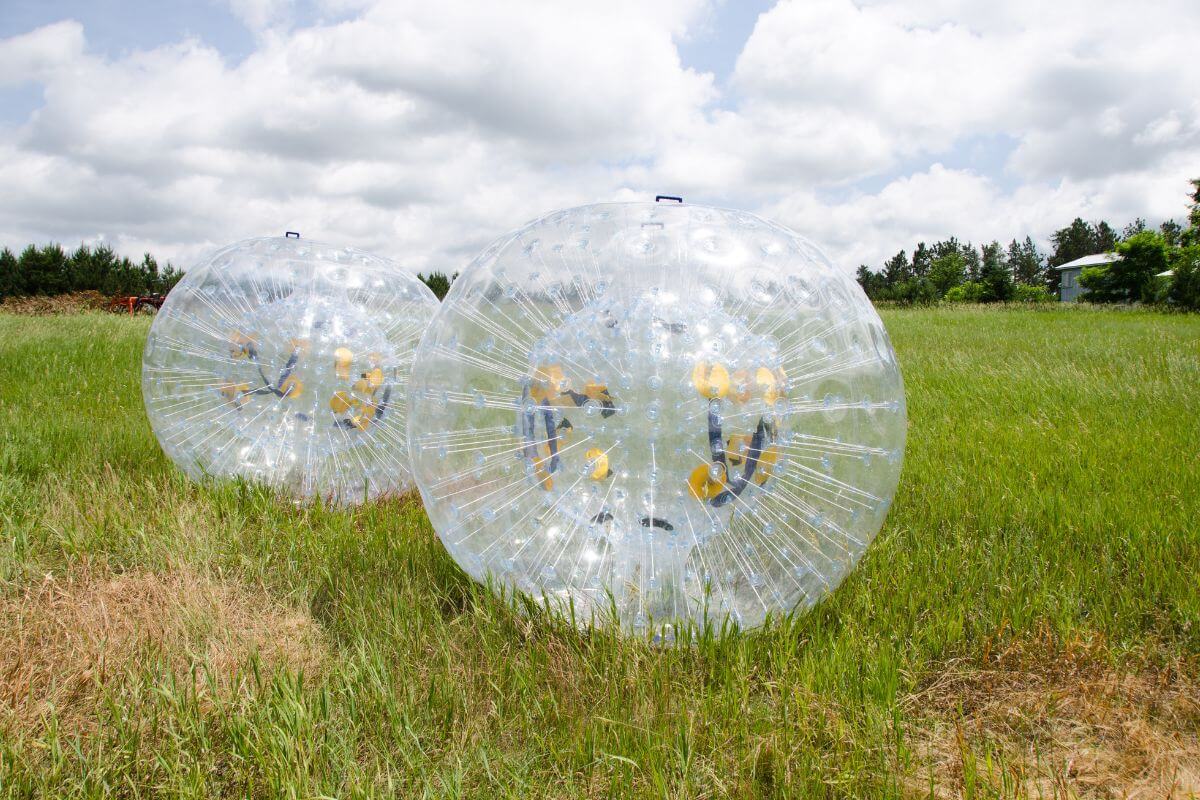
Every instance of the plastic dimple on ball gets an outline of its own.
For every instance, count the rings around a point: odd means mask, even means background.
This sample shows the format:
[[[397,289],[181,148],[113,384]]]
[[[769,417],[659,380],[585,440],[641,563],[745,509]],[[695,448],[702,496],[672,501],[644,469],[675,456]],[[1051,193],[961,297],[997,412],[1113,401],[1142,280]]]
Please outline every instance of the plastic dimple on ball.
[[[436,531],[453,557],[473,578],[495,580],[573,613],[580,622],[618,622],[627,632],[675,635],[673,626],[730,622],[746,628],[815,603],[837,586],[854,566],[883,523],[899,480],[907,416],[901,375],[883,323],[855,281],[800,235],[750,214],[689,205],[631,203],[592,205],[549,214],[490,246],[461,273],[418,348],[410,391],[409,446],[416,480]]]
[[[439,303],[427,286],[389,260],[351,249],[285,237],[247,240],[222,249],[189,270],[169,295],[151,327],[143,355],[143,394],[150,423],[165,453],[193,479],[238,477],[267,484],[301,499],[319,497],[335,503],[353,503],[403,491],[412,485],[405,443],[407,386],[415,346]]]

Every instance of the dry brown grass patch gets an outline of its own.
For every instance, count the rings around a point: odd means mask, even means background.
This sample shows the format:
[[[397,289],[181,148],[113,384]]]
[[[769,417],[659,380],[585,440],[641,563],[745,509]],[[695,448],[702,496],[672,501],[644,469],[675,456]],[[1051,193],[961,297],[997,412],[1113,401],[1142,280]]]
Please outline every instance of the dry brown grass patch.
[[[1100,644],[1082,642],[1057,647],[1046,637],[1035,642],[1015,644],[978,662],[951,663],[906,703],[908,712],[919,720],[914,744],[923,765],[911,787],[913,796],[928,796],[931,770],[935,797],[961,797],[974,787],[978,796],[1057,798],[1187,798],[1200,796],[1200,682],[1195,664],[1182,661],[1167,665],[1140,663],[1116,669]]]
[[[6,298],[0,301],[0,312],[13,314],[38,316],[73,313],[91,310],[105,310],[109,306],[110,298],[93,289],[51,296],[27,296]]]
[[[183,567],[164,572],[137,571],[116,575],[79,570],[62,577],[46,575],[42,580],[0,597],[0,725],[38,731],[52,710],[59,726],[85,733],[92,725],[105,692],[120,694],[134,684],[140,671],[150,668],[188,681],[201,668],[208,674],[197,682],[197,692],[232,697],[245,685],[244,665],[256,654],[263,667],[320,672],[329,652],[323,636],[306,612],[284,606],[262,589],[208,576]]]

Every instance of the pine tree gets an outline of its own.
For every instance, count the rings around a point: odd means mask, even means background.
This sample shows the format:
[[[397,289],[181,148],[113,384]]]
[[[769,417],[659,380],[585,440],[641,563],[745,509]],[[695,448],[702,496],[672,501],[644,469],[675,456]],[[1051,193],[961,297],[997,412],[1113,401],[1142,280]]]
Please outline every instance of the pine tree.
[[[1012,299],[1013,291],[1012,279],[1007,265],[1002,247],[996,240],[989,244],[985,244],[982,249],[982,263],[980,268],[979,281],[983,286],[981,302],[1006,302]]]
[[[977,282],[980,276],[981,262],[979,251],[975,249],[971,243],[967,243],[962,246],[961,251],[964,259],[966,280],[972,282]]]
[[[166,294],[182,279],[183,275],[182,271],[178,270],[168,261],[166,267],[161,270],[157,284],[153,289],[155,293]]]
[[[911,268],[905,251],[901,250],[884,264],[883,271],[884,281],[886,288],[893,289],[901,283],[912,277]]]
[[[68,258],[66,264],[66,287],[68,291],[77,291],[94,287],[91,274],[91,253],[89,248],[81,243],[77,248]]]
[[[21,294],[22,280],[19,268],[19,261],[9,248],[4,247],[0,254],[0,299]]]
[[[935,259],[940,258],[950,253],[957,253],[961,254],[961,246],[955,237],[950,237],[949,239],[935,243],[931,249]]]
[[[443,300],[449,290],[452,283],[458,276],[457,272],[450,276],[439,271],[435,271],[426,276],[418,272],[417,278],[428,286],[439,300]]]
[[[156,259],[148,252],[146,252],[139,270],[141,279],[141,285],[137,292],[138,294],[142,294],[156,291],[159,284],[159,269]]]
[[[1123,240],[1128,239],[1137,234],[1147,230],[1145,219],[1139,216],[1133,221],[1126,225],[1121,234],[1120,239]]]
[[[1189,225],[1188,229],[1182,234],[1181,243],[1185,245],[1194,244],[1200,245],[1200,179],[1192,179],[1193,191],[1190,196],[1191,202],[1188,219]]]
[[[68,289],[66,270],[67,257],[59,244],[51,244],[41,248],[31,244],[21,253],[19,270],[23,280],[22,293],[27,294],[52,295],[60,294]]]
[[[119,260],[113,250],[108,245],[101,245],[91,252],[90,260],[93,284],[88,288],[95,288],[105,294],[115,294],[118,290],[116,283],[116,271]]]
[[[867,265],[862,264],[856,272],[856,280],[868,298],[874,299],[873,294],[874,286],[873,284],[874,274]]]
[[[934,258],[934,252],[923,242],[919,242],[913,253],[911,264],[911,269],[913,276],[919,279],[928,277]]]
[[[1172,248],[1177,247],[1181,244],[1183,229],[1181,225],[1176,221],[1172,219],[1168,219],[1161,223],[1159,230],[1167,244]]]
[[[1008,265],[1015,282],[1028,285],[1041,285],[1045,279],[1045,273],[1042,258],[1031,238],[1027,236],[1022,244],[1013,239],[1010,243],[1007,255]]]
[[[1117,244],[1120,239],[1112,227],[1106,221],[1101,221],[1093,226],[1093,230],[1094,234],[1095,252],[1111,252],[1115,250]]]
[[[1096,231],[1082,219],[1077,217],[1070,225],[1055,232],[1051,237],[1051,241],[1054,246],[1054,250],[1048,260],[1048,264],[1051,268],[1059,266],[1084,256],[1093,254],[1097,252]]]

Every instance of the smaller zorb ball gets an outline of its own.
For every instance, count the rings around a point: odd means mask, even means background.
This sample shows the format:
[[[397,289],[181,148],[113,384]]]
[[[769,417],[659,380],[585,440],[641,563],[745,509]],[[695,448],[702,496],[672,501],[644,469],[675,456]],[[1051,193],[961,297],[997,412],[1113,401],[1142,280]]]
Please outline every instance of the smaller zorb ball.
[[[849,573],[881,527],[898,483],[905,438],[905,395],[895,356],[880,319],[856,282],[799,235],[750,214],[695,206],[630,203],[588,206],[549,214],[487,248],[458,278],[418,348],[410,392],[409,442],[414,474],[432,521],[451,555],[476,579],[491,579],[573,612],[580,621],[617,619],[627,630],[659,633],[678,621],[749,626],[819,601]]]
[[[389,260],[351,249],[285,237],[246,240],[219,250],[189,270],[169,295],[152,325],[143,354],[142,390],[151,426],[166,454],[193,479],[238,477],[271,485],[301,498],[321,497],[332,502],[351,503],[402,491],[412,485],[404,446],[407,386],[415,345],[439,303],[427,286]]]

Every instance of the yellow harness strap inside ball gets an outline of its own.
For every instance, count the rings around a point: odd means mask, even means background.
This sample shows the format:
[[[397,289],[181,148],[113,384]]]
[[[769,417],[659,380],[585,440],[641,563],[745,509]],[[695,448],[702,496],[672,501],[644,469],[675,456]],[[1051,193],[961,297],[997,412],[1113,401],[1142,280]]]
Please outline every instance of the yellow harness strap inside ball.
[[[692,375],[693,384],[699,394],[706,399],[716,399],[723,398],[728,394],[730,387],[730,377],[727,369],[718,362],[709,366],[708,362],[700,361],[695,365]]]
[[[351,350],[345,347],[339,347],[334,352],[334,362],[335,374],[339,379],[348,380],[350,376],[350,368],[353,358],[353,354]]]
[[[691,496],[697,500],[706,501],[716,497],[725,487],[722,481],[714,479],[711,474],[711,467],[707,465],[699,465],[690,473],[688,480],[688,485]]]
[[[610,476],[612,473],[610,469],[608,455],[602,450],[598,448],[593,448],[586,451],[585,458],[591,463],[592,467],[589,473],[589,477],[594,480],[602,480]]]

